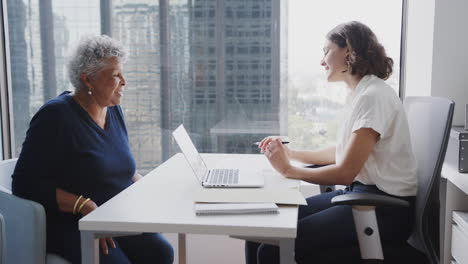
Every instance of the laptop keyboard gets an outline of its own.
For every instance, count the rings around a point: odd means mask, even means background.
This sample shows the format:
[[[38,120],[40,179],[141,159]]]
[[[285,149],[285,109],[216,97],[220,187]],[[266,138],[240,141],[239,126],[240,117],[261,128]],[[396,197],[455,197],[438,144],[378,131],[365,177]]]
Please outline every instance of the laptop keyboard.
[[[237,169],[211,169],[210,172],[207,182],[208,183],[215,185],[222,185],[237,184],[239,180],[239,170]]]

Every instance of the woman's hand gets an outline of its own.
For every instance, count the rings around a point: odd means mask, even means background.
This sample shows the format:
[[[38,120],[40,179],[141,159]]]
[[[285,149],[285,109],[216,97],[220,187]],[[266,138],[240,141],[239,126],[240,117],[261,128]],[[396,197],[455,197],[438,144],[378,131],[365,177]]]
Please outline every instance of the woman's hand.
[[[281,141],[279,137],[272,139],[269,137],[262,140],[261,145],[262,151],[268,159],[274,168],[280,173],[285,176],[287,172],[291,167],[289,160],[288,149]],[[268,144],[265,143],[268,142]]]
[[[277,139],[280,140],[280,144],[281,142],[281,136],[268,136],[270,137],[265,137],[260,143],[258,147],[261,149],[261,153],[265,153],[266,149],[269,144],[270,143]],[[290,152],[289,147],[288,149],[285,145],[285,149],[289,157]]]
[[[134,183],[143,178],[143,176],[136,171],[135,172],[135,173],[133,177],[132,176],[132,180]]]
[[[104,253],[105,254],[107,255],[108,253],[108,246],[109,244],[112,248],[116,248],[116,247],[115,243],[111,237],[107,237],[105,238],[100,238],[99,240],[100,246]],[[94,210],[98,207],[93,200],[89,200],[78,213],[82,214],[84,216],[88,214]]]

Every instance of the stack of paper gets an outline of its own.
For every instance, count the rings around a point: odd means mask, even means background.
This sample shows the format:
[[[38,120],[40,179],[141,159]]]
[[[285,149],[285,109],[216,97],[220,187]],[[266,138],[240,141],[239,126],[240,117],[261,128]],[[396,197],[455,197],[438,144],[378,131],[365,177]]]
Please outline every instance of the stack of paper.
[[[278,213],[278,206],[274,203],[195,203],[194,208],[196,215],[213,215],[226,214],[230,215],[235,214],[263,214]]]
[[[282,204],[303,205],[307,204],[305,199],[301,192],[297,189],[289,188],[264,188],[260,189],[254,188],[248,189],[232,188],[228,189],[218,188],[201,188],[194,193],[194,202],[217,203],[271,203]]]

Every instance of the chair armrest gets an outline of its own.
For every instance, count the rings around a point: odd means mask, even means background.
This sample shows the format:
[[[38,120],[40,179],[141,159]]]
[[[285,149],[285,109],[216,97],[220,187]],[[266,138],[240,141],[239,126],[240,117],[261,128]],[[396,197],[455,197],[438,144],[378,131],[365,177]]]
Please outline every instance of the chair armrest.
[[[337,205],[351,205],[372,206],[393,206],[408,207],[409,203],[404,200],[392,197],[377,194],[359,193],[351,193],[349,194],[345,194],[336,196],[331,200],[332,204]]]

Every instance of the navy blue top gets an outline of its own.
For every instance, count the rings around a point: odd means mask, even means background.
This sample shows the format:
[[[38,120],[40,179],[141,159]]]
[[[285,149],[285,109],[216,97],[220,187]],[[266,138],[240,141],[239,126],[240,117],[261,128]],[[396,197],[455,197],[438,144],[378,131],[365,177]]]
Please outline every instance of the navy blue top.
[[[56,198],[56,188],[61,188],[66,191],[79,195],[90,198],[99,206],[132,184],[132,178],[135,172],[135,161],[130,151],[127,132],[120,106],[107,107],[106,125],[105,129],[100,128],[84,109],[74,100],[69,92],[64,92],[56,98],[49,101],[32,118],[13,176],[12,190],[15,195],[41,203],[46,209],[48,225],[50,221],[63,223],[67,219],[77,221],[79,216],[74,216],[70,213],[63,213],[58,210]]]

